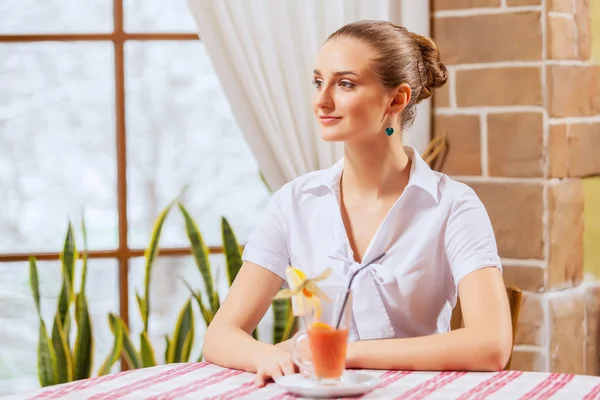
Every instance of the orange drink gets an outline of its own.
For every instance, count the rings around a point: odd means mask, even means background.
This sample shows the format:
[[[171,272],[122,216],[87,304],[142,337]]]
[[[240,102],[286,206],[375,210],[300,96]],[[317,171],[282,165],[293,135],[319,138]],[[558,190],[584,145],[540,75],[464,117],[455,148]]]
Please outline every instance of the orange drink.
[[[339,378],[343,373],[345,366],[346,349],[348,338],[348,329],[338,329],[336,330],[329,326],[320,326],[317,322],[307,330],[312,363],[315,375],[322,378],[333,379]]]
[[[321,287],[322,297],[316,306],[302,308],[307,311],[302,315],[305,328],[293,337],[293,350],[292,354],[294,362],[299,366],[305,376],[309,375],[320,383],[325,384],[339,384],[345,370],[346,353],[348,340],[348,330],[351,311],[352,299],[351,291],[344,287]]]

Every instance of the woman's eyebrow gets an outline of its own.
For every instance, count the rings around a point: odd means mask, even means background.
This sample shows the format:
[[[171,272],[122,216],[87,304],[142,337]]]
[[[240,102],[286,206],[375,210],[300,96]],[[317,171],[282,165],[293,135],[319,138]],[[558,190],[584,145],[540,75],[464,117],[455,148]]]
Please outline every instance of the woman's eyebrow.
[[[353,75],[358,77],[358,74],[352,71],[346,70],[343,71],[337,71],[332,73],[333,77],[334,76]],[[316,75],[322,76],[321,75],[320,71],[315,69],[313,72]]]

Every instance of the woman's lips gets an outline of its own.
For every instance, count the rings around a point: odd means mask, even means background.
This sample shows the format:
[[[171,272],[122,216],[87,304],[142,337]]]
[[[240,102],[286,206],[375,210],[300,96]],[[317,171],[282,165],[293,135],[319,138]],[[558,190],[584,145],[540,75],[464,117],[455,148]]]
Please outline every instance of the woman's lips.
[[[341,117],[323,116],[319,116],[320,120],[323,125],[330,125],[334,124],[340,120],[341,120]]]

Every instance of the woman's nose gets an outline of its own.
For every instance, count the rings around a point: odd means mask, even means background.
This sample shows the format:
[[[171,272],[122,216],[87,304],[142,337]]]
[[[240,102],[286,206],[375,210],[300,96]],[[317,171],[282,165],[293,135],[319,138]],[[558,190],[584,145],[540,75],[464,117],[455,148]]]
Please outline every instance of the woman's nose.
[[[319,96],[317,102],[317,106],[320,108],[331,108],[333,105],[333,99],[329,89],[323,88],[323,89],[319,94]]]

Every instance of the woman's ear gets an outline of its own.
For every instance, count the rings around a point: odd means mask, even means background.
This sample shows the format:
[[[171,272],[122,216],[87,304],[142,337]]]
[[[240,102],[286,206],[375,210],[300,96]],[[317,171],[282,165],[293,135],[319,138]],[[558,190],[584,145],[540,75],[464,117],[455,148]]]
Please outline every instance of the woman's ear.
[[[393,114],[400,113],[407,106],[410,101],[411,97],[411,92],[412,92],[410,87],[407,83],[403,83],[396,88],[393,93],[395,94],[390,105],[390,112],[395,113]]]

